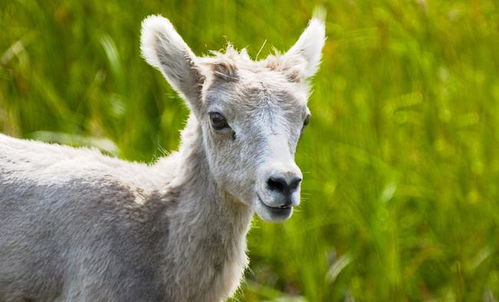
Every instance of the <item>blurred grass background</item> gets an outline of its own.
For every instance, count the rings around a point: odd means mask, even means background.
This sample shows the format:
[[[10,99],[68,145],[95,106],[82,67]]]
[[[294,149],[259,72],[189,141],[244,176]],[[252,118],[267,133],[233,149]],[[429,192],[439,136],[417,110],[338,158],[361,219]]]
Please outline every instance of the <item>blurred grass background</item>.
[[[248,47],[250,55],[262,58],[275,48],[285,50],[292,45],[304,28],[316,5],[322,5],[327,11],[327,40],[321,69],[314,80],[315,88],[310,103],[313,118],[300,143],[296,160],[305,174],[302,204],[291,220],[283,224],[269,225],[256,219],[249,237],[250,270],[234,301],[497,301],[499,297],[499,2],[493,0],[415,1],[380,0],[374,1],[339,0],[333,1],[243,1],[141,0],[104,1],[0,0],[0,131],[13,136],[82,145],[93,145],[125,159],[149,162],[178,146],[178,132],[186,118],[187,110],[160,74],[141,59],[139,52],[139,28],[141,20],[148,14],[162,14],[169,18],[197,54],[223,48],[231,40],[237,48]]]

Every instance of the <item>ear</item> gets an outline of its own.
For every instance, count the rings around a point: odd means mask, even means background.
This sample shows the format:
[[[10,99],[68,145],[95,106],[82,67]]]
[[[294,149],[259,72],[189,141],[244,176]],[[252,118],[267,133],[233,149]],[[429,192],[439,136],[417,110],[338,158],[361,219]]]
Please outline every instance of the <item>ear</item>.
[[[196,61],[196,57],[181,37],[175,30],[173,26],[167,19],[160,16],[149,16],[142,22],[141,39],[141,51],[143,56],[148,63],[154,67],[158,68],[175,90],[181,94],[188,102],[192,110],[199,111],[201,107],[201,94],[204,78]]]
[[[312,18],[309,22],[309,24],[296,43],[290,48],[288,52],[283,55],[282,58],[285,64],[296,64],[300,65],[300,72],[302,77],[308,78],[314,75],[318,69],[321,58],[321,54],[325,41],[325,26],[323,21],[318,18]],[[287,67],[291,69],[296,69],[291,66]]]

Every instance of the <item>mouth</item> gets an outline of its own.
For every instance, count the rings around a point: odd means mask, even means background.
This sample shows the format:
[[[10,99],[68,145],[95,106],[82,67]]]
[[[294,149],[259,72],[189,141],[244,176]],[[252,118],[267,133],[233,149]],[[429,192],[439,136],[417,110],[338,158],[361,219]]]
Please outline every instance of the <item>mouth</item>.
[[[290,209],[293,207],[290,205],[285,205],[275,206],[271,206],[263,202],[262,198],[257,194],[258,199],[260,203],[264,206],[269,209],[276,210],[281,210]]]
[[[264,209],[266,213],[259,213],[259,216],[265,220],[270,221],[280,221],[285,220],[291,216],[293,209],[293,207],[289,205],[283,205],[274,207],[274,206],[267,205],[257,193],[257,197],[260,208]]]

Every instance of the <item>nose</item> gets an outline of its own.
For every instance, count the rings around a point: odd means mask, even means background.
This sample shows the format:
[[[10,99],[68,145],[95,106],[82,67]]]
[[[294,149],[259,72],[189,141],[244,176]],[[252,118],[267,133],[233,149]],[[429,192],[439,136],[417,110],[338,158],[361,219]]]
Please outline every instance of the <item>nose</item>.
[[[298,176],[294,175],[273,175],[268,178],[267,183],[267,188],[272,191],[279,193],[285,196],[287,206],[291,202],[291,198],[289,198],[298,188],[302,178]]]

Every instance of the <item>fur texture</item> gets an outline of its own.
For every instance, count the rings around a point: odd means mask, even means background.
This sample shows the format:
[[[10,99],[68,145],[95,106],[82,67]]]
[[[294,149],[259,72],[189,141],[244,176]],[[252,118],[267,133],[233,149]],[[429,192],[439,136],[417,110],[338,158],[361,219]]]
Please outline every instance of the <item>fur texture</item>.
[[[314,19],[295,46],[283,56],[273,56],[258,62],[251,61],[245,52],[238,52],[229,46],[226,53],[214,53],[213,57],[197,58],[167,20],[156,15],[143,21],[141,47],[146,61],[160,70],[171,85],[184,97],[192,111],[182,135],[181,147],[178,151],[152,165],[132,163],[109,157],[94,150],[55,145],[0,136],[0,301],[221,301],[232,295],[237,288],[248,261],[246,255],[246,235],[254,211],[265,220],[280,221],[288,218],[299,201],[299,185],[301,174],[293,158],[304,120],[309,114],[307,107],[308,87],[306,79],[316,71],[324,38],[324,24]],[[223,116],[228,126],[222,129],[214,128],[213,112]]]

